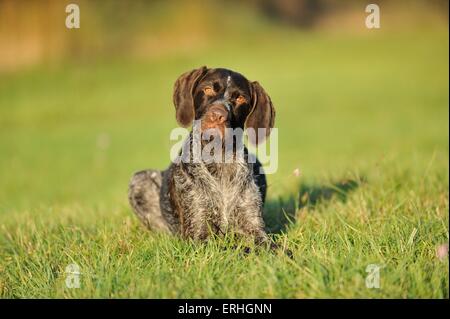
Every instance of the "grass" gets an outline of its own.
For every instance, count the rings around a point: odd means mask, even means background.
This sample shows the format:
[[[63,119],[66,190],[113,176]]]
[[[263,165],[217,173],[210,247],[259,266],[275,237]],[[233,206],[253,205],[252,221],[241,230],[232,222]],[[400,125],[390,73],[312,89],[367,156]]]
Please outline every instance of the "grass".
[[[141,298],[249,298],[449,298],[448,257],[441,261],[436,256],[436,247],[448,241],[449,179],[448,150],[448,32],[446,28],[411,32],[331,35],[321,32],[307,33],[275,30],[232,46],[232,42],[218,43],[181,55],[158,57],[45,65],[17,73],[0,75],[0,296],[7,298],[137,297]],[[204,245],[147,232],[133,215],[126,199],[127,183],[132,173],[143,168],[163,168],[169,164],[169,131],[176,126],[171,98],[173,82],[180,73],[203,64],[233,68],[261,83],[270,94],[277,110],[276,125],[279,129],[279,170],[269,177],[268,201],[265,210],[267,226],[277,241],[293,250],[294,258],[263,252],[243,256],[227,239],[216,239]],[[79,264],[82,273],[80,289],[67,289],[65,269],[69,263]],[[381,289],[365,288],[366,268],[370,264],[380,265]],[[301,176],[291,173],[298,168]]]

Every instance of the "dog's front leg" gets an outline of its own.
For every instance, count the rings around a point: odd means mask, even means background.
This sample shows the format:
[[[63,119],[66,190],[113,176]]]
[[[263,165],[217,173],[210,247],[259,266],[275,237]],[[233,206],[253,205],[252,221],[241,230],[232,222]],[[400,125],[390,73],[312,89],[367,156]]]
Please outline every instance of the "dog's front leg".
[[[262,201],[260,193],[254,182],[250,181],[247,183],[243,184],[238,193],[239,199],[232,202],[234,205],[231,210],[231,214],[230,218],[236,231],[240,234],[247,237],[251,237],[257,245],[269,244],[271,241],[264,229],[264,222],[262,216]]]
[[[178,167],[174,169],[173,177],[174,191],[173,201],[179,216],[182,235],[187,238],[206,240],[212,233],[221,234],[225,232],[227,226],[227,222],[226,218],[223,214],[223,200],[222,195],[217,183],[202,164],[191,164],[184,167]]]
[[[281,247],[276,243],[267,235],[262,214],[262,206],[258,196],[255,196],[255,192],[250,189],[246,192],[244,192],[243,198],[235,208],[234,212],[235,219],[237,222],[237,230],[241,235],[250,237],[258,247],[264,247],[273,251],[277,250]],[[293,258],[293,253],[288,249],[283,249],[284,253],[290,258]]]

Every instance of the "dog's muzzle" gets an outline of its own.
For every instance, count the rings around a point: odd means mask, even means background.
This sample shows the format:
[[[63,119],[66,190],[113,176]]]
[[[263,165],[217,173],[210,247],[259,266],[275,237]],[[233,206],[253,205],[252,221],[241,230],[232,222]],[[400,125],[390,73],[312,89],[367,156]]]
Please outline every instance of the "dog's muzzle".
[[[219,101],[221,102],[216,102],[212,105],[210,107],[203,117],[202,120],[202,131],[210,129],[217,129],[223,138],[225,130],[229,122],[230,112],[229,113],[230,108],[229,104],[226,102]]]

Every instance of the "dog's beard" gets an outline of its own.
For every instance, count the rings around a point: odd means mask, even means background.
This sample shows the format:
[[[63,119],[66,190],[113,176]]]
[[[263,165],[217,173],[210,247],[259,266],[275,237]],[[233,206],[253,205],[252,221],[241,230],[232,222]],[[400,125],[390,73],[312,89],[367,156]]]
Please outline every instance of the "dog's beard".
[[[194,154],[195,161],[207,163],[215,162],[218,163],[231,163],[237,161],[241,162],[243,157],[244,152],[243,135],[244,131],[238,128],[234,129],[230,127],[228,121],[220,123],[202,120],[195,122],[194,124],[192,149]]]
[[[208,136],[212,136],[217,137],[223,140],[225,139],[225,132],[227,127],[226,123],[219,123],[212,121],[204,119],[202,119],[201,126],[201,130],[202,134],[204,134]]]
[[[244,145],[241,135],[235,136],[232,129],[225,127],[223,132],[217,128],[207,130],[202,134],[209,133],[203,136],[201,145],[203,162],[209,163],[213,161],[217,163],[226,163],[241,162],[244,155]]]

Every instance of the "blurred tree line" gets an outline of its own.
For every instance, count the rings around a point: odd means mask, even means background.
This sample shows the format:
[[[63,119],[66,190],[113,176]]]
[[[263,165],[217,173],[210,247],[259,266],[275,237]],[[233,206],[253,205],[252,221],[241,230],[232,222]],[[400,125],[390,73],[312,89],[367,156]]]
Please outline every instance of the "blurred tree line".
[[[433,10],[448,17],[448,0],[379,0],[375,1],[361,0],[255,0],[242,1],[238,0],[135,0],[131,1],[111,0],[0,0],[0,71],[43,62],[71,58],[133,54],[146,56],[171,52],[179,52],[210,43],[216,39],[218,33],[223,37],[239,36],[246,37],[245,33],[257,30],[263,35],[265,27],[276,26],[286,26],[306,30],[317,29],[326,18],[334,21],[328,28],[343,28],[344,20],[350,21],[349,28],[353,30],[363,27],[365,5],[373,1],[382,7],[394,3],[402,10],[410,8],[412,4],[418,7],[417,11]],[[66,13],[64,8],[71,3],[79,4],[81,14],[81,28],[76,30],[68,30],[65,26]],[[352,16],[347,12],[357,12]],[[338,21],[338,15],[344,16]]]
[[[364,10],[365,6],[370,3],[375,3],[380,6],[393,1],[385,0],[370,1],[352,0],[348,0],[344,1],[340,0],[253,0],[254,5],[259,8],[266,15],[276,20],[303,28],[311,27],[324,15],[334,11],[348,10],[352,8],[358,7]],[[430,0],[428,1],[417,1],[429,6],[433,6],[443,11],[448,15],[448,0]],[[406,7],[415,1],[401,1],[395,1]]]

